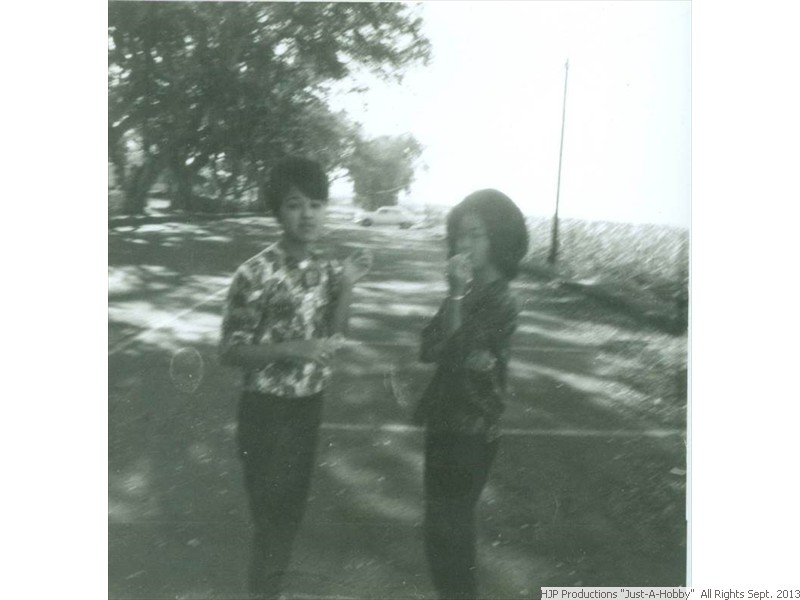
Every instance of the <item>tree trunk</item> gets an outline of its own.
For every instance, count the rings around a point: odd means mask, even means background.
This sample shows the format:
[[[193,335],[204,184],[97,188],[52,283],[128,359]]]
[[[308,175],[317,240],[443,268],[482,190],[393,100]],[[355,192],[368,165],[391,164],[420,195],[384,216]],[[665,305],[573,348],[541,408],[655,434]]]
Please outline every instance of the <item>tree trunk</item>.
[[[266,214],[271,214],[272,210],[268,200],[268,179],[262,171],[257,176],[258,180],[257,209],[258,210]]]
[[[238,200],[237,193],[239,174],[241,170],[241,161],[235,158],[231,162],[231,176],[220,178],[215,167],[214,172],[219,192],[219,200],[222,205],[229,199],[234,201]],[[231,194],[229,198],[229,193]]]
[[[199,209],[198,204],[197,197],[194,192],[194,184],[197,175],[200,171],[209,161],[210,156],[204,155],[196,156],[192,162],[188,164],[185,156],[181,155],[174,155],[169,158],[169,168],[175,177],[176,187],[176,193],[172,200],[171,208],[189,211],[195,211]]]
[[[148,157],[143,165],[134,167],[129,170],[127,180],[124,186],[125,197],[123,205],[123,210],[124,214],[133,215],[143,214],[146,206],[147,195],[152,186],[155,182],[161,170],[161,161],[156,157]]]
[[[182,160],[178,158],[171,161],[171,169],[174,176],[175,185],[175,194],[172,199],[171,208],[174,210],[183,210],[189,212],[194,209],[194,199],[192,181],[192,173]]]
[[[127,174],[126,169],[126,161],[124,147],[122,146],[121,137],[117,135],[109,129],[109,158],[114,168],[115,186],[113,187],[124,189],[126,185]]]

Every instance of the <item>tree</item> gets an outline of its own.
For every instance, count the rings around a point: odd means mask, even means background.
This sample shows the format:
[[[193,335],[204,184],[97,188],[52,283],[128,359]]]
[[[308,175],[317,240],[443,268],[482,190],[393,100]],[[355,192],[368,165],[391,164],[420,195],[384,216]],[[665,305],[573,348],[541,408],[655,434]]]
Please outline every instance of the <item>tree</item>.
[[[350,176],[353,181],[357,204],[368,210],[374,210],[380,206],[396,205],[401,191],[408,191],[413,180],[415,163],[421,154],[423,148],[411,134],[402,136],[383,136],[372,139],[356,139],[354,152],[347,165]]]
[[[330,169],[341,165],[352,142],[352,130],[339,115],[332,114],[325,101],[326,83],[348,78],[358,69],[369,68],[384,78],[401,79],[406,66],[427,63],[431,44],[421,35],[421,20],[412,6],[404,3],[341,3],[113,2],[109,4],[109,155],[126,196],[126,213],[142,212],[147,192],[163,170],[168,169],[176,188],[175,207],[193,209],[193,187],[203,169],[215,173],[217,190],[224,194],[243,186],[260,186],[263,169],[285,153],[300,152],[322,159]],[[133,149],[139,155],[139,162],[130,160]]]

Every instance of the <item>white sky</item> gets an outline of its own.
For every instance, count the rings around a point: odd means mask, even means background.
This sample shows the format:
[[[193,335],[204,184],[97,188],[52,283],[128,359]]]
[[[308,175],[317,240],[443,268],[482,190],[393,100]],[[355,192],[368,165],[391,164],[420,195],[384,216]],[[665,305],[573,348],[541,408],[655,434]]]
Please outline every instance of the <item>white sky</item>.
[[[333,96],[332,105],[345,108],[371,135],[411,133],[427,148],[408,202],[454,204],[477,188],[494,187],[506,192],[529,214],[551,215],[555,205],[565,60],[570,59],[560,200],[561,216],[614,221],[665,223],[688,227],[690,204],[691,49],[690,2],[675,1],[571,2],[565,0],[498,2],[424,2],[421,7],[426,33],[434,46],[431,65],[409,71],[400,87],[370,79],[371,90],[360,96]]]

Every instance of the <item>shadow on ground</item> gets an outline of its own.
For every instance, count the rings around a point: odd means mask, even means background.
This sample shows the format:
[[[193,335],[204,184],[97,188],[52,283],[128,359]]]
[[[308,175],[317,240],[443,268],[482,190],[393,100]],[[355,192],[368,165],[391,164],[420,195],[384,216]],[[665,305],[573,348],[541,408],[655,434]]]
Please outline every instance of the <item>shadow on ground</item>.
[[[481,582],[485,598],[538,598],[540,586],[676,586],[685,584],[685,339],[642,328],[626,316],[603,311],[580,295],[540,281],[520,281],[514,285],[525,307],[515,341],[510,400],[504,419],[506,435],[481,506]],[[241,598],[249,531],[241,474],[234,450],[237,373],[218,366],[215,349],[224,291],[235,267],[275,238],[271,219],[253,218],[190,224],[153,225],[109,233],[109,598]],[[375,269],[355,295],[352,344],[337,357],[337,372],[326,401],[325,419],[308,516],[297,546],[288,589],[289,597],[433,598],[420,545],[422,432],[408,425],[408,415],[432,372],[416,360],[418,334],[442,297],[442,242],[421,231],[366,230],[339,223],[324,240],[340,257],[357,244],[371,247],[376,254]]]

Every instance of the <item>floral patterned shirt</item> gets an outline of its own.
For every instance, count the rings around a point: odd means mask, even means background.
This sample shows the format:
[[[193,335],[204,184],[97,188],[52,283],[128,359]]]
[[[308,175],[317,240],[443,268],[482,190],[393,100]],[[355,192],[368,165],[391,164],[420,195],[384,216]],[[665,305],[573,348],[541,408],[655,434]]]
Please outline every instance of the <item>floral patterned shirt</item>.
[[[336,300],[340,294],[342,266],[340,262],[323,258],[319,252],[313,250],[307,259],[298,262],[287,255],[278,242],[246,261],[237,269],[228,292],[222,325],[220,351],[224,352],[237,344],[266,344],[328,337],[333,333],[331,329]],[[244,375],[244,390],[292,398],[313,395],[323,390],[331,375],[330,367],[303,359],[281,359],[268,364],[262,369],[246,369]]]
[[[423,395],[413,417],[414,422],[435,431],[482,434],[492,439],[500,436],[499,418],[505,407],[507,371],[510,357],[510,339],[517,326],[519,310],[517,300],[510,294],[508,281],[500,279],[481,289],[467,293],[462,303],[462,326],[447,338],[444,329],[444,303],[422,332],[421,357],[422,362],[436,362],[438,367]]]

